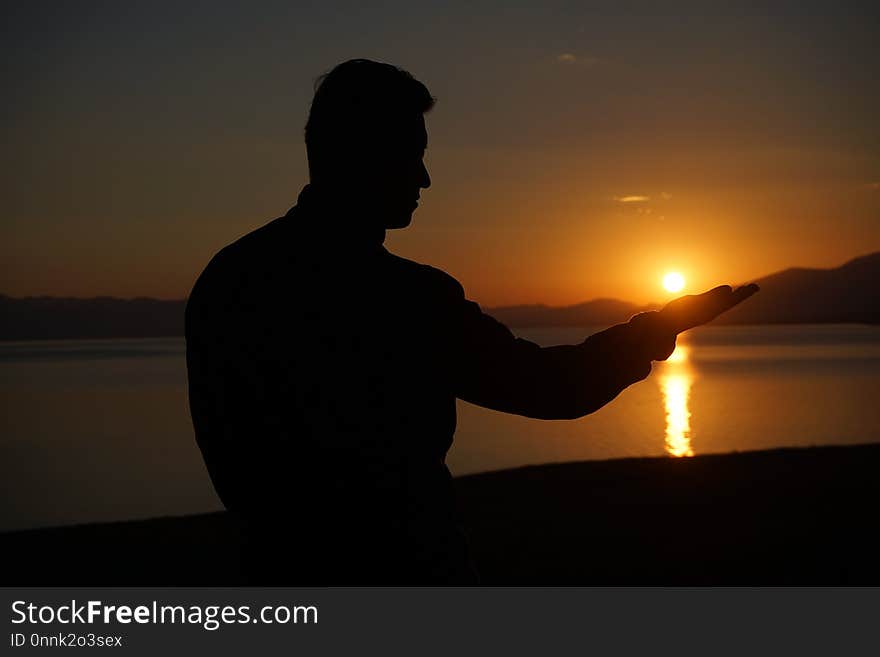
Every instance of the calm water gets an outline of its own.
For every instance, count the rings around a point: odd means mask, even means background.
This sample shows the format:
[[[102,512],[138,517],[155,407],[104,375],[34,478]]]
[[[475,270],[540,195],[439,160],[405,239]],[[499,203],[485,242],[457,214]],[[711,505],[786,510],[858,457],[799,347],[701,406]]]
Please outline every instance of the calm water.
[[[670,362],[656,365],[650,378],[624,391],[619,398],[593,415],[574,421],[539,421],[501,414],[459,403],[459,429],[447,462],[456,475],[543,462],[667,454],[672,457],[797,445],[845,444],[880,441],[880,327],[846,326],[801,326],[793,327],[711,327],[687,333]],[[220,508],[193,439],[187,404],[183,339],[166,339],[0,343],[0,393],[3,403],[0,425],[0,530],[208,511]],[[534,329],[519,334],[543,345],[577,342],[590,332],[579,329]]]

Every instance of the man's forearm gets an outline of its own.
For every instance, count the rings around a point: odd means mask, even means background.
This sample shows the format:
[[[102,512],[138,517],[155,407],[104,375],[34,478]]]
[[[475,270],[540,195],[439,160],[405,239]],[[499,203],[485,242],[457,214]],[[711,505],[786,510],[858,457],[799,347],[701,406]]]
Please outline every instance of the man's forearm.
[[[521,341],[505,360],[496,362],[492,376],[485,378],[477,391],[461,398],[489,408],[538,419],[574,419],[594,412],[612,400],[630,385],[647,377],[651,370],[652,350],[649,339],[638,325],[625,322],[589,337],[580,344],[543,347]]]
[[[552,357],[559,360],[560,369],[567,370],[560,378],[560,383],[567,385],[568,391],[556,391],[564,407],[556,409],[557,417],[576,418],[594,412],[617,397],[625,388],[646,378],[650,373],[652,360],[658,357],[657,339],[636,321],[616,325],[586,338],[581,344],[568,347],[551,347]]]

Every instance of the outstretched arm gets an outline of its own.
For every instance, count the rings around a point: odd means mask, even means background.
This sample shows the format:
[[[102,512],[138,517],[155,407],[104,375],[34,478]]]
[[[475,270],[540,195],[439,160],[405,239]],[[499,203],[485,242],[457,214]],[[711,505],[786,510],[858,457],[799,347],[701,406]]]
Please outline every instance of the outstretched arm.
[[[647,377],[653,360],[665,360],[673,352],[677,333],[711,320],[757,291],[755,285],[733,290],[726,285],[701,295],[685,297],[672,302],[661,311],[642,313],[623,323],[591,336],[579,344],[543,348],[531,342],[517,338],[504,325],[482,312],[477,304],[466,300],[459,287],[460,299],[455,312],[451,373],[456,395],[463,400],[492,409],[542,419],[572,419],[594,412],[613,399],[626,387]]]

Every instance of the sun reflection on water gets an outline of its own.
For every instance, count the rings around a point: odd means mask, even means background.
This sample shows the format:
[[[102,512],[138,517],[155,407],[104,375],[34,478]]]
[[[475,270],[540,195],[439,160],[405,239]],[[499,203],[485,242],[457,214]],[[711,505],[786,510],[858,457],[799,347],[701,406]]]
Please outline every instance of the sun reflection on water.
[[[688,348],[683,345],[677,345],[675,350],[663,366],[663,370],[658,379],[664,399],[666,421],[665,448],[670,455],[678,457],[693,456],[691,441],[690,413],[688,403],[693,377],[688,361]]]

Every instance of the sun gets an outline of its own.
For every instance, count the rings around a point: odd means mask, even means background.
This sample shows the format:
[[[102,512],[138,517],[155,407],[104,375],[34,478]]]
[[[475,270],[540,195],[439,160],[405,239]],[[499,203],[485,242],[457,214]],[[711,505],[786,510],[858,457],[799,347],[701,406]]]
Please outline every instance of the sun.
[[[685,286],[685,280],[683,275],[678,272],[668,272],[663,278],[663,287],[668,291],[674,293],[680,292]]]

